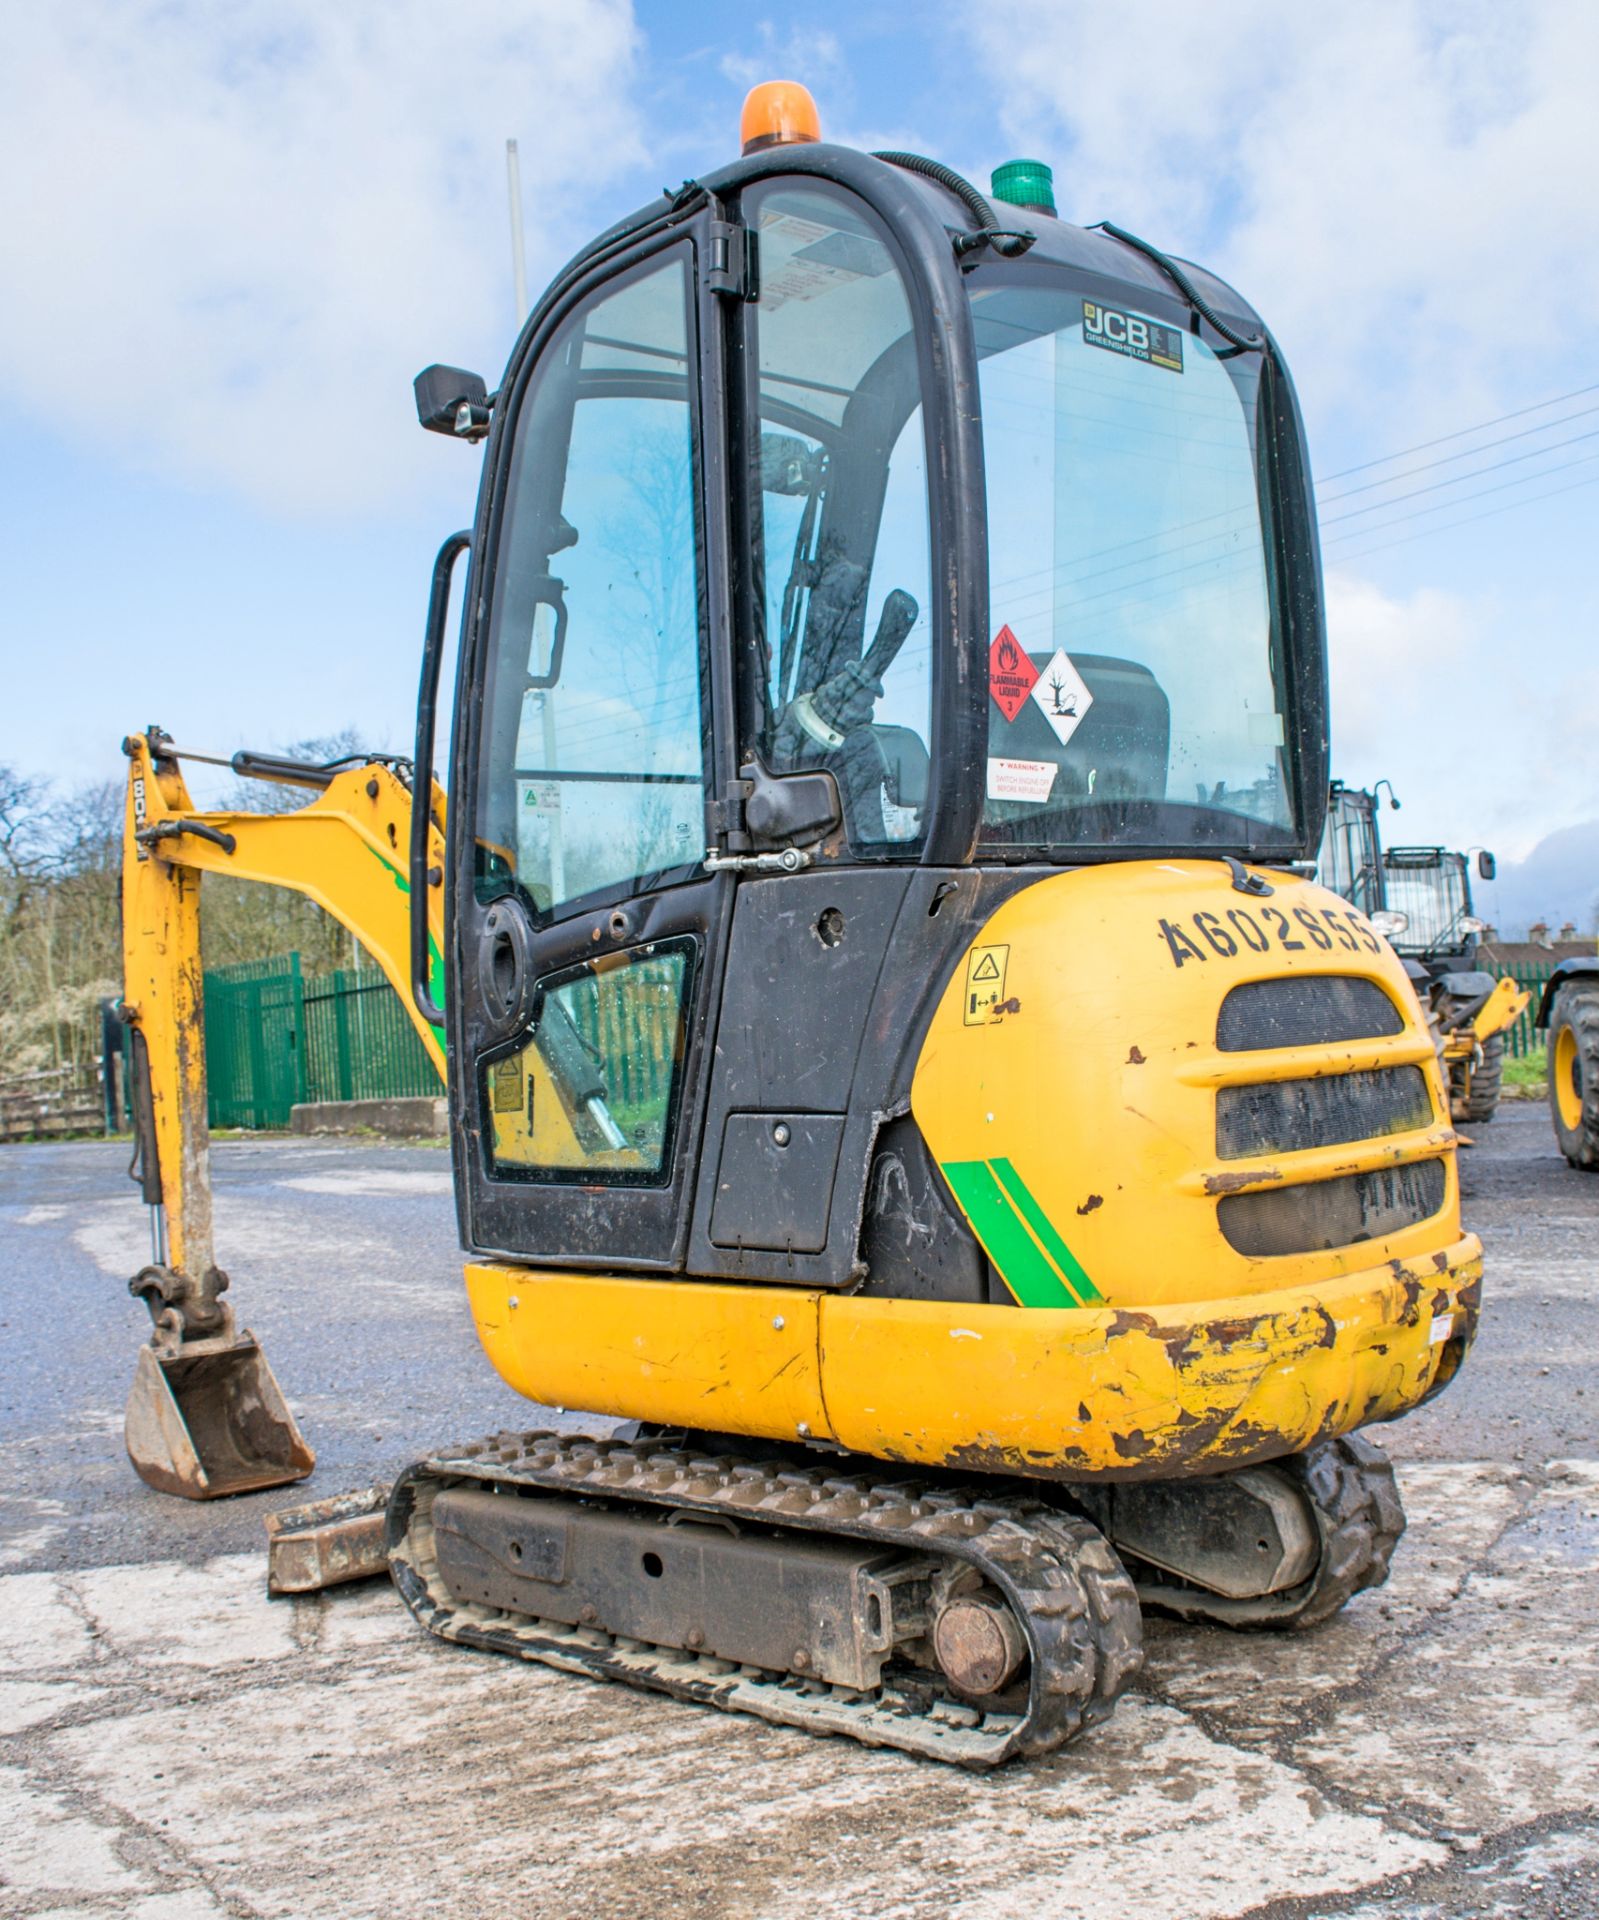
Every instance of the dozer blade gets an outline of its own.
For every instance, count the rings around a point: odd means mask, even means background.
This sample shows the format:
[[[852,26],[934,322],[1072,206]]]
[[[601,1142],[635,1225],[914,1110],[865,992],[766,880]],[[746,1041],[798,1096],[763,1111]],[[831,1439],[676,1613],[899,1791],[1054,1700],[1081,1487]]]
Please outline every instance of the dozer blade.
[[[191,1342],[167,1356],[148,1346],[141,1350],[126,1410],[125,1437],[129,1458],[142,1479],[158,1491],[200,1501],[296,1482],[312,1472],[315,1456],[301,1435],[255,1337],[247,1331],[232,1339]]]
[[[265,1521],[268,1538],[268,1593],[275,1596],[319,1592],[331,1586],[390,1573],[386,1542],[386,1510],[392,1489],[388,1483],[269,1514]]]

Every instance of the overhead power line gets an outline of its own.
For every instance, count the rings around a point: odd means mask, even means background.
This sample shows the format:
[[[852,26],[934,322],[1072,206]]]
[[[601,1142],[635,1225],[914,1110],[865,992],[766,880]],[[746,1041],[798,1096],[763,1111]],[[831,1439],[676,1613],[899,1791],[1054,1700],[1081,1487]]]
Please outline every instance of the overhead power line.
[[[1536,427],[1523,429],[1498,439],[1482,442],[1453,454],[1406,469],[1380,480],[1327,496],[1320,504],[1329,505],[1359,494],[1387,487],[1409,478],[1521,439],[1549,432],[1574,420],[1589,416],[1599,411],[1599,403],[1570,412]]]
[[[1552,442],[1545,446],[1502,459],[1464,473],[1392,496],[1385,501],[1350,510],[1342,515],[1326,517],[1317,515],[1322,526],[1330,526],[1372,513],[1381,513],[1405,501],[1471,480],[1579,443],[1599,438],[1599,429],[1593,429],[1566,439]]]
[[[1553,498],[1566,493],[1599,484],[1599,475],[1594,475],[1539,494],[1527,495],[1519,499],[1501,503],[1481,513],[1467,516],[1432,527],[1420,529],[1391,541],[1381,542],[1374,546],[1360,549],[1343,557],[1352,560],[1357,560],[1430,535],[1450,530],[1510,511],[1515,508]]]
[[[1327,484],[1449,442],[1563,403],[1599,391],[1599,381],[1541,402],[1532,404],[1435,438],[1330,474],[1317,476],[1316,484]]]

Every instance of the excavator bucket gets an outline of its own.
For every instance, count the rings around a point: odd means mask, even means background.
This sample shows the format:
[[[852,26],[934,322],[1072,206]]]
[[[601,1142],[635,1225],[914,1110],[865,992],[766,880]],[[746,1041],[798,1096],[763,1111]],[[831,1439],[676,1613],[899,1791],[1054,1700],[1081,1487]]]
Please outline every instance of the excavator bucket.
[[[233,1338],[192,1342],[168,1356],[147,1345],[141,1350],[126,1410],[125,1435],[128,1454],[141,1479],[157,1490],[197,1501],[298,1482],[312,1472],[315,1456],[302,1437],[263,1352],[247,1330]]]

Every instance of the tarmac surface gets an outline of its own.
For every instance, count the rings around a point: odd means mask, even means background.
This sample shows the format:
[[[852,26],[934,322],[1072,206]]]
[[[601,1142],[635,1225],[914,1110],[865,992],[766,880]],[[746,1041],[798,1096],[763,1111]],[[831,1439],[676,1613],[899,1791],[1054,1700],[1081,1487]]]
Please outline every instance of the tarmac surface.
[[[1110,1724],[1049,1761],[976,1777],[430,1642],[380,1581],[294,1602],[265,1598],[262,1516],[275,1507],[381,1480],[431,1445],[550,1420],[499,1385],[477,1347],[462,1294],[447,1156],[430,1148],[259,1141],[214,1147],[219,1255],[320,1460],[306,1490],[197,1505],[155,1496],[134,1477],[121,1449],[121,1406],[148,1320],[124,1287],[149,1245],[123,1147],[93,1143],[0,1148],[0,1912],[10,1920],[210,1920],[210,1916],[483,1920],[856,1917],[867,1920],[1422,1920],[1599,1916],[1599,1179],[1566,1169],[1541,1104],[1507,1104],[1463,1159],[1467,1223],[1484,1237],[1488,1273],[1481,1337],[1463,1373],[1441,1400],[1374,1434],[1397,1460],[1410,1523],[1388,1583],[1312,1634],[1255,1637],[1149,1621],[1145,1672]]]

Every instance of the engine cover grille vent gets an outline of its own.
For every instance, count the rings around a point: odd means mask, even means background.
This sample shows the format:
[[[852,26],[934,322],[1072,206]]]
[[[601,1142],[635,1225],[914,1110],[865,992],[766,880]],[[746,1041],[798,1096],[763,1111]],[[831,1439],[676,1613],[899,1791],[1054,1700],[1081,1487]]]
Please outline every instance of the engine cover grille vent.
[[[1425,1076],[1415,1065],[1343,1074],[1219,1088],[1216,1109],[1216,1147],[1219,1158],[1232,1160],[1312,1149],[1424,1128],[1432,1123],[1433,1111]]]
[[[1250,1257],[1276,1256],[1334,1249],[1391,1234],[1431,1217],[1444,1205],[1446,1186],[1445,1166],[1441,1160],[1424,1161],[1312,1183],[1226,1196],[1219,1203],[1218,1220],[1223,1235],[1236,1252]]]
[[[1397,1035],[1405,1029],[1402,1013],[1377,982],[1363,977],[1340,975],[1296,975],[1240,984],[1226,995],[1218,1017],[1217,1046],[1221,1052],[1249,1052],[1300,1046],[1315,1046]]]

